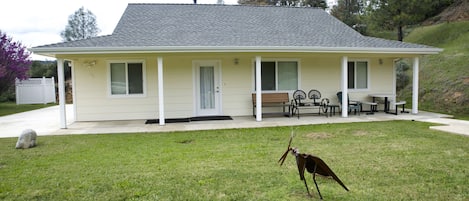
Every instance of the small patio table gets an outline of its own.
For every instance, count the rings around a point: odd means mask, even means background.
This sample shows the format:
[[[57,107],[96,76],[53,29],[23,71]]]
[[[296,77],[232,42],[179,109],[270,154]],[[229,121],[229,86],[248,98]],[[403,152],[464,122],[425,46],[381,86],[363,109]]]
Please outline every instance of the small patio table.
[[[329,116],[335,115],[336,111],[336,108],[339,109],[339,105],[338,105],[330,104],[332,105],[328,105],[329,112]]]
[[[384,98],[384,112],[388,112],[389,110],[389,106],[390,104],[388,102],[388,98],[391,97],[395,97],[395,94],[387,93],[379,93],[375,94],[369,94],[369,96],[370,96],[373,98],[373,102],[376,102],[375,98]]]

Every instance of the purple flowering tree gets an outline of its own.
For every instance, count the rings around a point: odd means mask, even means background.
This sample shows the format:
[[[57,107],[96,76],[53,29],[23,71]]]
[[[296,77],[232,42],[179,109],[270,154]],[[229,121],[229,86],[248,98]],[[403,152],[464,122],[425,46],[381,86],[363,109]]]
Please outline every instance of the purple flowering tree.
[[[0,31],[0,96],[11,89],[15,82],[15,78],[23,80],[28,78],[28,71],[30,68],[32,63],[29,57],[30,55],[25,46],[18,42],[14,42],[11,37],[9,37],[4,33]]]

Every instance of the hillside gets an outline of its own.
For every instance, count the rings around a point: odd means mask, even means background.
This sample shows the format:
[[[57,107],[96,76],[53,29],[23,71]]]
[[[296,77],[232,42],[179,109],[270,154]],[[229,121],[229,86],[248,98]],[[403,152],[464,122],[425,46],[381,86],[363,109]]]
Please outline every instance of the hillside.
[[[445,50],[438,55],[432,55],[426,56],[421,59],[420,69],[419,92],[419,109],[429,111],[440,112],[460,116],[469,117],[469,21],[460,21],[456,22],[447,22],[434,25],[420,27],[413,30],[404,40],[408,42],[424,44],[442,48]],[[407,86],[398,96],[409,101],[411,100],[411,86]]]
[[[422,25],[429,25],[442,23],[447,22],[468,21],[469,19],[469,1],[467,0],[456,0],[454,3],[445,9],[439,14],[424,21]]]

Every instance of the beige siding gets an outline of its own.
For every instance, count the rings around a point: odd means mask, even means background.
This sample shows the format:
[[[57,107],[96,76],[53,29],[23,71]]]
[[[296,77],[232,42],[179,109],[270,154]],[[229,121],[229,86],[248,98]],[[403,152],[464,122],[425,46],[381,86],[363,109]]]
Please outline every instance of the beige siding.
[[[185,57],[173,57],[169,56],[167,57],[163,57],[164,77],[165,115],[170,118],[178,118],[189,117],[193,116],[194,99],[193,94],[193,76],[192,59]]]
[[[157,116],[156,79],[156,59],[140,57],[130,58],[112,58],[93,57],[89,58],[80,58],[73,61],[74,87],[76,114],[76,121],[111,120],[139,119],[154,118]],[[144,60],[146,64],[146,94],[142,97],[114,97],[110,96],[109,87],[109,68],[107,61],[116,59],[123,60]],[[96,61],[96,65],[92,66],[85,65],[90,61]]]
[[[68,59],[73,61],[74,90],[77,121],[115,120],[134,119],[151,119],[158,118],[158,96],[157,63],[156,59],[159,55],[163,58],[165,114],[166,118],[177,118],[194,116],[194,71],[193,60],[214,60],[220,62],[221,72],[222,112],[226,115],[239,116],[252,114],[252,108],[251,95],[254,91],[254,58],[259,55],[263,58],[277,59],[293,59],[299,61],[299,71],[300,75],[299,88],[307,92],[312,89],[316,89],[321,92],[323,98],[329,98],[333,103],[337,103],[336,93],[340,91],[341,61],[342,55],[338,54],[296,53],[208,53],[176,53],[172,54],[148,54],[99,56],[93,55],[69,55]],[[143,60],[146,65],[146,92],[144,97],[113,97],[109,95],[109,69],[108,62],[112,60]],[[350,60],[359,59],[369,61],[369,89],[362,91],[349,91],[352,98],[357,99],[367,99],[370,93],[393,92],[394,80],[393,57],[384,55],[369,57],[365,55],[347,55]],[[85,65],[90,61],[96,61],[96,65],[92,66]],[[288,91],[291,95],[294,91]],[[234,63],[237,58],[238,64]]]

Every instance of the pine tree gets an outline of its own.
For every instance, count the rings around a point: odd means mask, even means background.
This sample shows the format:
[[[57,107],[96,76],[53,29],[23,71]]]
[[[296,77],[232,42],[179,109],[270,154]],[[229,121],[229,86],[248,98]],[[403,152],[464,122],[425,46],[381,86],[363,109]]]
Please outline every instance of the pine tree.
[[[90,38],[96,36],[100,31],[97,24],[96,16],[89,10],[85,10],[83,6],[73,14],[69,16],[68,23],[65,28],[65,30],[61,32],[61,36],[63,39],[63,41],[72,41]]]

